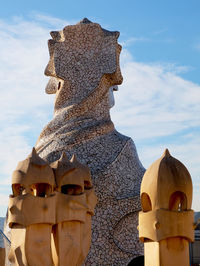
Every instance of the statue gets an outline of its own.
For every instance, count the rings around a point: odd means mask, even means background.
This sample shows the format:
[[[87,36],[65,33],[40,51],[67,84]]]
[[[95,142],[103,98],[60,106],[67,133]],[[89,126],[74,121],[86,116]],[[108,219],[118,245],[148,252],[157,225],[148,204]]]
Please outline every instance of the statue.
[[[91,176],[89,168],[83,165],[77,160],[75,156],[69,161],[64,153],[59,160],[50,165],[38,156],[34,148],[29,157],[18,164],[17,169],[13,172],[12,185],[13,195],[10,195],[7,221],[11,231],[11,247],[8,257],[11,265],[40,266],[60,266],[64,265],[77,266],[81,266],[88,253],[91,241],[91,217],[94,213],[94,208],[96,204],[96,196],[92,187]]]
[[[194,213],[191,209],[192,199],[192,181],[189,173],[185,166],[179,161],[171,156],[168,150],[166,150],[161,158],[154,162],[147,170],[143,178],[141,186],[141,198],[142,210],[139,215],[139,236],[141,241],[144,242],[145,264],[147,266],[169,266],[183,265],[188,266],[190,265],[189,256],[189,242],[194,242]]]
[[[53,235],[54,237],[52,247],[53,260],[55,266],[61,266],[68,265],[81,266],[85,259],[89,251],[91,240],[91,215],[94,215],[94,208],[97,201],[92,184],[90,171],[88,167],[80,163],[74,155],[70,161],[69,161],[64,152],[59,160],[51,164],[51,166],[54,170],[57,188],[56,218],[56,223],[53,228]]]
[[[139,194],[141,181],[145,170],[139,160],[135,146],[132,139],[117,132],[110,118],[110,109],[113,105],[112,93],[122,81],[122,77],[119,64],[119,58],[121,47],[118,43],[119,32],[104,30],[99,24],[93,23],[86,18],[75,25],[66,26],[63,30],[50,32],[52,38],[48,42],[50,59],[44,73],[51,78],[46,87],[46,92],[50,94],[55,93],[54,117],[42,131],[36,144],[37,153],[45,160],[51,163],[59,159],[63,151],[70,157],[75,154],[81,163],[88,165],[91,171],[93,184],[98,198],[98,202],[92,222],[92,241],[91,248],[86,260],[85,265],[121,265],[127,265],[131,259],[143,253],[143,246],[138,239],[137,225],[138,213],[140,209],[140,199]]]

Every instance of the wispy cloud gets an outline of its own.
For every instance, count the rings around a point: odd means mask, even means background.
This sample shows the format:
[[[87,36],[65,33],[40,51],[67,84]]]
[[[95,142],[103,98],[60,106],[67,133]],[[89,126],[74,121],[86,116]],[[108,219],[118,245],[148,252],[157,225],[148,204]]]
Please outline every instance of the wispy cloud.
[[[169,44],[174,42],[174,39],[169,37],[163,37],[162,34],[163,33],[168,30],[166,29],[165,31],[164,29],[162,30],[151,33],[147,34],[149,35],[136,37],[131,37],[127,39],[123,38],[123,35],[122,35],[120,44],[125,48],[129,47],[138,43],[148,43],[146,42],[153,43],[169,43]]]
[[[199,42],[195,44],[194,47],[197,51],[200,51],[200,42]]]
[[[152,41],[148,38],[144,37],[132,37],[128,39],[121,42],[121,44],[123,47],[127,47],[138,42],[145,42]]]
[[[165,147],[169,147],[173,155],[182,161],[189,168],[194,181],[195,191],[199,183],[200,166],[199,162],[200,154],[199,132],[200,126],[200,86],[192,82],[185,80],[179,76],[180,72],[187,71],[188,67],[160,62],[149,64],[136,62],[126,47],[122,52],[121,61],[124,82],[116,94],[116,105],[112,110],[112,117],[119,131],[132,137],[136,142],[141,160],[146,168],[156,159],[160,157]],[[31,150],[42,128],[52,117],[54,96],[46,95],[44,91],[47,79],[42,73],[49,59],[47,44],[50,30],[59,29],[68,24],[69,22],[45,15],[37,14],[32,14],[30,18],[17,17],[10,21],[0,20],[0,87],[1,91],[0,106],[0,121],[1,125],[0,140],[0,165],[1,169],[0,184],[4,184],[6,189],[10,182],[11,174],[19,160],[23,160]],[[0,201],[7,205],[5,193],[0,192]],[[133,38],[129,42],[148,41],[142,38]],[[197,192],[195,192],[195,208],[199,209]]]
[[[0,81],[1,79],[0,87],[1,91],[0,106],[0,122],[2,126],[0,134],[0,142],[1,150],[0,157],[1,177],[1,183],[5,183],[5,179],[9,180],[11,173],[16,166],[17,161],[22,160],[27,153],[30,152],[31,146],[34,145],[35,139],[34,139],[49,118],[53,108],[53,98],[49,97],[44,97],[44,90],[47,79],[43,73],[45,65],[48,61],[47,39],[49,38],[49,29],[40,24],[37,19],[30,21],[24,20],[21,18],[16,18],[8,22],[0,20]]]
[[[167,28],[161,28],[163,29],[159,29],[153,32],[152,34],[155,35],[160,35],[169,31],[168,30]]]
[[[52,16],[40,13],[34,12],[32,12],[32,17],[33,19],[38,21],[39,22],[46,23],[44,24],[48,27],[50,26],[54,26],[58,27],[58,31],[59,30],[66,26],[70,24],[74,24],[78,22],[76,21],[71,21],[71,20],[69,21],[58,18],[56,18]]]
[[[114,119],[118,120],[118,124],[122,127],[125,126],[131,129],[132,128],[137,131],[142,129],[144,124],[148,130],[145,132],[140,132],[137,137],[140,139],[153,137],[166,136],[170,134],[174,134],[182,130],[192,127],[200,127],[200,121],[199,119],[200,109],[199,103],[200,99],[200,86],[189,81],[184,80],[176,74],[176,70],[173,72],[167,70],[165,64],[164,66],[153,64],[150,65],[136,62],[128,62],[123,64],[124,82],[121,88],[121,93],[116,94],[116,111],[113,111]],[[120,108],[123,112],[117,112]]]

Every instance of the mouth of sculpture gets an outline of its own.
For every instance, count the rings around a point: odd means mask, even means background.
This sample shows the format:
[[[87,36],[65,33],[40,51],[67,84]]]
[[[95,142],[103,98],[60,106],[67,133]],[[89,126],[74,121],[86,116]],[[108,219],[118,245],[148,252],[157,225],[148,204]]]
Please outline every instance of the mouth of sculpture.
[[[55,77],[50,77],[49,81],[46,86],[45,90],[47,94],[53,94],[60,90],[62,88],[63,84],[64,81],[59,78]]]

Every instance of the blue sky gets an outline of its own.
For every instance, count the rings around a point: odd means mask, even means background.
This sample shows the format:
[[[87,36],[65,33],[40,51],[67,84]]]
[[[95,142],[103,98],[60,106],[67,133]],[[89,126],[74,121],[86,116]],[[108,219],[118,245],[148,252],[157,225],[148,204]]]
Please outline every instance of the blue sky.
[[[121,32],[121,39],[127,39],[132,38],[136,40],[134,47],[131,45],[130,50],[138,61],[146,62],[161,61],[184,65],[193,68],[183,75],[192,81],[200,82],[200,75],[198,75],[198,69],[200,57],[199,51],[200,49],[199,24],[200,8],[200,2],[197,0],[186,1],[188,0],[160,0],[143,0],[139,1],[131,0],[123,1],[119,0],[99,1],[92,0],[80,1],[65,1],[67,0],[59,1],[24,1],[20,0],[18,1],[8,0],[1,5],[0,16],[4,19],[9,19],[14,16],[21,16],[29,19],[32,12],[40,13],[56,17],[62,19],[76,22],[85,17],[98,22],[111,29],[116,28]]]
[[[136,144],[140,158],[144,166],[147,167],[160,156],[165,148],[169,148],[173,156],[182,161],[188,168],[193,178],[194,190],[194,209],[200,211],[200,117],[200,21],[200,0],[164,1],[160,0],[96,1],[18,1],[6,1],[1,5],[0,14],[0,87],[1,91],[0,106],[0,120],[1,124],[0,139],[1,150],[0,157],[1,172],[0,177],[0,216],[5,216],[7,201],[7,196],[10,191],[10,182],[11,174],[19,160],[24,159],[34,145],[41,130],[52,117],[53,107],[53,96],[46,95],[44,91],[48,78],[44,76],[43,71],[48,61],[48,55],[47,42],[50,30],[62,29],[64,25],[73,24],[85,17],[100,24],[107,29],[120,31],[119,41],[123,46],[121,57],[121,65],[124,81],[115,96],[116,104],[111,112],[113,121],[120,132],[132,137]]]

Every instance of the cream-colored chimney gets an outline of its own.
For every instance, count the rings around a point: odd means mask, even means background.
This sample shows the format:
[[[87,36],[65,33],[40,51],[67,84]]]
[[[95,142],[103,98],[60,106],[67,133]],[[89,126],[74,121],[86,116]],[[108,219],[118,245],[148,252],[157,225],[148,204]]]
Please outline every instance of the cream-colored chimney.
[[[162,157],[156,161],[149,167],[144,175],[141,186],[141,200],[142,210],[139,214],[139,237],[142,242],[144,242],[145,266],[189,266],[189,242],[194,241],[194,230],[193,225],[194,217],[193,210],[191,210],[192,198],[192,181],[189,173],[185,166],[179,161],[171,156],[168,150],[166,149]]]

